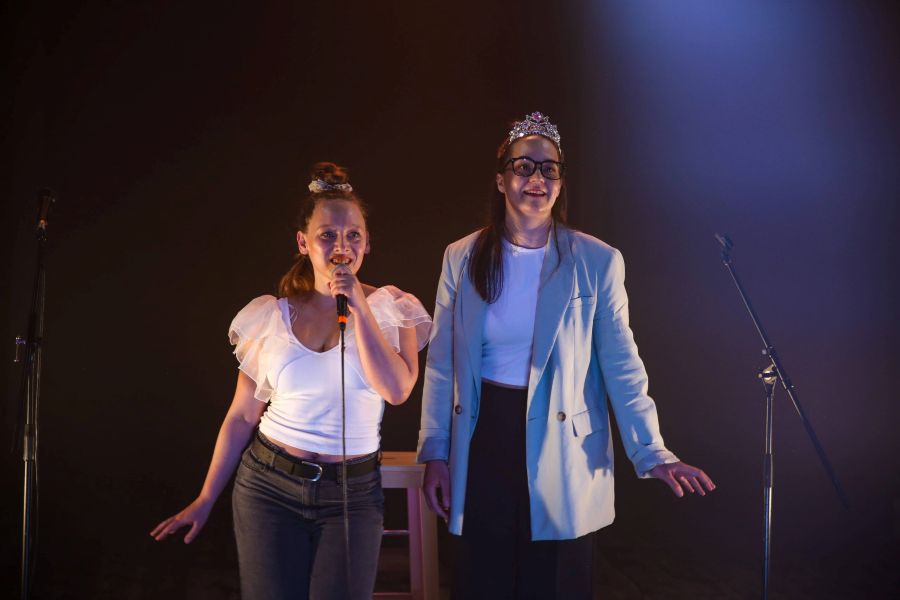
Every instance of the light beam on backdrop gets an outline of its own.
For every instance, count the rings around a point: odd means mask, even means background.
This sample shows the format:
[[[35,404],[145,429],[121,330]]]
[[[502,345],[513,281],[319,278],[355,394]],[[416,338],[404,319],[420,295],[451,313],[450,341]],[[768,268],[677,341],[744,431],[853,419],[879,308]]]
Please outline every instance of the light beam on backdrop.
[[[632,265],[644,265],[639,275],[667,294],[668,311],[689,322],[693,348],[720,346],[719,354],[740,346],[730,340],[747,332],[717,329],[715,321],[731,309],[717,296],[721,277],[710,257],[709,242],[714,231],[728,230],[742,241],[746,258],[766,282],[761,303],[778,303],[791,331],[778,330],[780,338],[795,337],[801,367],[794,375],[806,382],[811,414],[827,436],[869,435],[864,418],[887,409],[886,400],[869,392],[879,389],[872,365],[883,362],[885,346],[878,333],[891,309],[885,281],[891,259],[890,207],[897,188],[896,157],[895,65],[885,28],[884,10],[838,2],[803,0],[787,4],[755,1],[663,0],[591,4],[584,72],[590,98],[581,111],[585,129],[598,132],[606,149],[605,197],[612,209],[588,209],[608,219],[603,228],[636,246],[624,250]],[[848,459],[867,460],[864,448],[834,445]],[[848,389],[864,403],[846,419]],[[579,156],[597,152],[595,139],[584,139]],[[821,530],[836,533],[844,524],[831,523]],[[839,371],[850,374],[837,381],[826,374]],[[747,447],[740,452],[749,456],[758,449]]]

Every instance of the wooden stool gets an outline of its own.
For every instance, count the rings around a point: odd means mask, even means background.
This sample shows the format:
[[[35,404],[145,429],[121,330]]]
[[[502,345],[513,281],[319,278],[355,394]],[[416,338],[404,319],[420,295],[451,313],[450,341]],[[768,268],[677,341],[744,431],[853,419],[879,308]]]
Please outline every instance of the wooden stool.
[[[438,600],[439,595],[436,516],[428,508],[420,489],[424,473],[425,465],[415,463],[415,452],[408,451],[394,452],[385,451],[382,457],[381,471],[383,488],[405,488],[407,501],[409,542],[410,574],[410,594],[389,593],[376,593],[375,597],[381,600],[408,598],[415,600]]]

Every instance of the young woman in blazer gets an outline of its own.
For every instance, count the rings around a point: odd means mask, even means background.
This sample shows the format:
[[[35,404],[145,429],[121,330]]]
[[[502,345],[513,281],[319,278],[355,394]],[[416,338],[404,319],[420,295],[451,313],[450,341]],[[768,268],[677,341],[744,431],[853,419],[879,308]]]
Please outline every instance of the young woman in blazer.
[[[647,376],[629,327],[623,257],[614,247],[566,226],[565,166],[558,130],[542,113],[533,113],[515,124],[497,152],[496,192],[491,204],[489,225],[448,246],[444,257],[426,366],[418,460],[427,464],[423,490],[431,509],[448,522],[450,532],[459,537],[453,592],[454,598],[591,598],[592,533],[613,522],[613,461],[608,405],[612,406],[624,446],[639,476],[664,480],[678,497],[686,491],[703,495],[715,485],[701,469],[683,463],[663,445],[653,400],[647,395]]]

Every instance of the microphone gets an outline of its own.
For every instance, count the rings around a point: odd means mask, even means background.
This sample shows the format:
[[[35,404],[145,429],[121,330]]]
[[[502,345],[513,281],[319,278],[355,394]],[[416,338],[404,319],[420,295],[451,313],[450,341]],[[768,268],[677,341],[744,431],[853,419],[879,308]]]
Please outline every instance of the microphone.
[[[721,247],[721,256],[723,263],[730,266],[732,259],[730,253],[733,247],[733,243],[727,234],[714,233],[715,238]]]
[[[714,235],[716,239],[722,247],[723,251],[730,251],[733,247],[733,243],[730,239],[727,234],[723,234],[715,233]]]
[[[343,294],[338,294],[336,297],[336,304],[337,320],[341,332],[345,330],[349,315],[348,300],[347,296]]]
[[[346,295],[342,294],[335,295],[336,303],[337,322],[341,331],[345,330],[349,315],[348,299]],[[348,268],[346,264],[338,264],[332,271],[333,276],[341,267]]]
[[[46,232],[48,221],[48,217],[51,206],[56,200],[52,191],[46,188],[39,190],[38,195],[39,199],[37,228],[38,232]]]

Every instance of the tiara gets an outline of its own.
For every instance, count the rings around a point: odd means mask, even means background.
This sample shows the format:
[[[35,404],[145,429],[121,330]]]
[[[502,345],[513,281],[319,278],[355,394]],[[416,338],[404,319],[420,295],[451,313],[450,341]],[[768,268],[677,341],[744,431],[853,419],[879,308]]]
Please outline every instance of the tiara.
[[[311,181],[308,187],[309,191],[313,193],[319,193],[336,190],[346,192],[352,192],[353,190],[352,186],[348,183],[336,184],[330,184],[323,180],[316,178]]]
[[[551,123],[549,117],[537,111],[530,114],[526,115],[524,120],[515,122],[509,133],[508,142],[511,143],[517,139],[530,135],[540,135],[553,141],[559,149],[561,137],[556,126]]]

